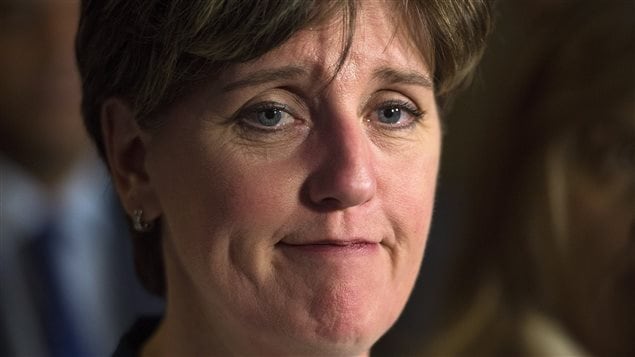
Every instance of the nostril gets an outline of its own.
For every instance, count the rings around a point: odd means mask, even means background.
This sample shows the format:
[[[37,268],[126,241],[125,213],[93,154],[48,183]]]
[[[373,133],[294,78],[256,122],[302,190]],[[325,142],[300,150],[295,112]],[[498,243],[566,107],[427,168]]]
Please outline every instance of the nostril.
[[[327,198],[323,198],[320,202],[317,202],[321,208],[329,210],[334,210],[343,208],[339,200],[335,198],[331,197],[325,197]]]
[[[376,186],[374,178],[370,171],[366,169],[353,171],[335,167],[328,169],[324,169],[314,173],[308,182],[308,190],[309,198],[313,205],[317,205],[324,209],[343,209],[349,207],[362,205],[371,199],[375,195]]]

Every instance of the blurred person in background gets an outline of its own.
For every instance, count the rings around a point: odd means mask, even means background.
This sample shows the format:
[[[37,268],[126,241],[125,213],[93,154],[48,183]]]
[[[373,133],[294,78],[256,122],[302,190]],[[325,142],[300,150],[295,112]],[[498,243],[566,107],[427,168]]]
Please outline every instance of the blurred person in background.
[[[479,85],[458,104],[451,121],[459,118],[467,131],[453,131],[448,137],[446,157],[456,162],[444,179],[465,184],[457,190],[469,193],[466,208],[470,219],[464,229],[461,254],[457,257],[454,278],[448,282],[448,301],[442,313],[445,328],[431,340],[427,350],[430,355],[635,356],[635,140],[635,1],[519,1],[500,3],[498,25],[485,58]]]
[[[79,77],[75,70],[73,44],[77,24],[79,2],[70,0],[42,1],[0,0],[0,148],[0,356],[92,355],[109,355],[121,332],[140,311],[155,311],[159,308],[156,301],[150,300],[134,280],[126,239],[120,238],[125,235],[125,223],[113,224],[120,215],[112,193],[108,177],[85,134],[79,112],[80,98]]]

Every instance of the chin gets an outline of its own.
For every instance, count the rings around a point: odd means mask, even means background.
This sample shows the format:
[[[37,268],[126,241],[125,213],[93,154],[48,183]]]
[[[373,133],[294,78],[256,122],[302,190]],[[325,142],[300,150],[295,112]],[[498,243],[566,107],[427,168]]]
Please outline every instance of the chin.
[[[359,356],[368,354],[371,348],[387,331],[394,323],[403,307],[388,309],[380,303],[376,296],[368,295],[363,298],[359,295],[339,291],[335,293],[336,297],[331,296],[313,304],[310,314],[312,321],[310,329],[306,329],[304,339],[310,343],[306,344],[321,350],[323,355]],[[386,304],[386,306],[394,306],[394,304]]]
[[[368,354],[371,348],[386,330],[376,331],[370,331],[367,325],[362,328],[354,326],[339,326],[325,327],[300,337],[297,341],[304,341],[302,349],[298,351],[298,355],[343,356],[363,356]]]

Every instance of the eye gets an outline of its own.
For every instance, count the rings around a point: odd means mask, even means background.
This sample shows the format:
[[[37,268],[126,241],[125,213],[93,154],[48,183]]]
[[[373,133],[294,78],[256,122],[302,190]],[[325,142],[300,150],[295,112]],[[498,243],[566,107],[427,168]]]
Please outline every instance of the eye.
[[[283,104],[271,102],[267,102],[263,103],[259,103],[244,110],[238,115],[238,121],[243,124],[254,129],[265,131],[273,131],[280,130],[286,126],[293,124],[295,120],[293,116],[289,113],[289,109]]]
[[[415,124],[424,116],[425,112],[421,111],[412,102],[401,100],[390,100],[381,103],[374,109],[366,119],[368,122],[375,123],[383,128],[396,129],[402,129],[407,128]]]
[[[274,127],[278,125],[281,121],[283,117],[283,111],[276,108],[266,109],[265,110],[256,112],[256,117],[258,124],[268,127]]]
[[[394,124],[398,123],[401,119],[403,114],[403,110],[399,107],[395,106],[385,108],[378,110],[378,119],[381,123],[390,124]]]

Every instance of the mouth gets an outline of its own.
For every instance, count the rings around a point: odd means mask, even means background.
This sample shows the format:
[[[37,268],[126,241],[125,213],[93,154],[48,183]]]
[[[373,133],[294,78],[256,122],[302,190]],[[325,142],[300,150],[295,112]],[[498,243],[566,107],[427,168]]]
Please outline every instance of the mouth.
[[[379,248],[380,243],[364,239],[336,240],[322,240],[294,243],[296,242],[288,242],[280,241],[275,245],[283,250],[309,253],[334,254],[359,254],[370,253]]]

